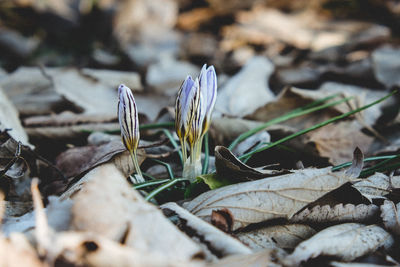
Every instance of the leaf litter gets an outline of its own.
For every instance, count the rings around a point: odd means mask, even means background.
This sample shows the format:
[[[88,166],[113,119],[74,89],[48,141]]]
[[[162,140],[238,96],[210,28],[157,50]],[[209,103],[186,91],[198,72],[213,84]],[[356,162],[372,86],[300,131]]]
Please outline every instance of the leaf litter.
[[[76,5],[48,1],[39,4],[33,1],[0,3],[0,16],[3,23],[0,45],[4,54],[0,67],[0,188],[5,200],[1,201],[0,266],[251,266],[348,265],[367,264],[398,265],[399,205],[399,120],[398,97],[393,97],[359,112],[354,111],[386,96],[399,86],[398,12],[392,1],[381,3],[364,2],[363,7],[376,11],[367,18],[362,7],[357,5],[340,7],[328,0],[317,3],[281,1],[268,2],[207,0],[200,3],[170,0],[158,1],[131,0],[123,2],[79,0]],[[197,75],[204,63],[215,67],[218,78],[218,95],[209,131],[197,156],[203,164],[200,176],[188,183],[182,170],[182,151],[173,129],[175,116],[173,108],[179,87],[187,75]],[[122,83],[131,88],[137,103],[141,140],[138,152],[138,161],[146,182],[133,184],[135,168],[120,138],[117,109],[117,86]],[[341,115],[341,120],[299,135],[301,131],[332,119]],[[295,138],[276,143],[291,135]]]

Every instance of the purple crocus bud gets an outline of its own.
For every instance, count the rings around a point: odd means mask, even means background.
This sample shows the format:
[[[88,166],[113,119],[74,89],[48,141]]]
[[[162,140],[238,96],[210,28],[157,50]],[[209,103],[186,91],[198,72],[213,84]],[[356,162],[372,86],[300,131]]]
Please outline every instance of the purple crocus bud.
[[[187,138],[192,139],[190,135],[190,128],[196,111],[198,107],[200,98],[200,94],[199,90],[200,88],[198,79],[193,80],[191,76],[188,76],[182,84],[178,93],[178,96],[176,100],[175,111],[175,122],[176,132],[179,138],[183,141]]]
[[[199,79],[200,87],[201,98],[200,103],[201,106],[199,111],[201,112],[200,118],[202,125],[202,135],[204,135],[209,129],[212,112],[216,101],[217,93],[217,78],[215,70],[213,66],[209,66],[208,69],[206,64],[204,64],[200,73]]]
[[[145,181],[141,172],[136,152],[139,142],[140,137],[139,128],[138,114],[136,105],[131,89],[122,84],[118,88],[119,99],[118,108],[118,114],[119,122],[121,129],[121,134],[122,140],[125,146],[130,153],[133,164],[135,169],[136,169],[137,175],[131,178],[133,183],[140,183]]]
[[[132,93],[131,89],[123,84],[121,84],[118,89],[119,98],[118,109],[118,114],[119,122],[121,129],[121,134],[123,142],[129,152],[137,149],[140,137],[139,128],[138,116],[136,104]]]

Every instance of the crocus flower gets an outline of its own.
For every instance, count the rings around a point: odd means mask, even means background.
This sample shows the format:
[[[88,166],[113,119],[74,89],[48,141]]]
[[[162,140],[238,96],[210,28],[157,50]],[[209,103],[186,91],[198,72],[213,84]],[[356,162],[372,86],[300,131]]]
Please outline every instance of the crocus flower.
[[[136,170],[137,174],[135,177],[135,183],[145,182],[138,163],[137,156],[137,149],[139,142],[140,137],[138,116],[136,104],[132,93],[131,89],[126,86],[122,84],[118,88],[119,99],[118,108],[118,114],[119,122],[121,129],[121,134],[122,140],[125,146],[130,153],[133,163],[134,167]]]
[[[175,126],[176,124],[176,131],[181,143],[182,151],[184,162],[183,176],[189,178],[193,181],[197,176],[201,174],[201,150],[203,137],[209,128],[212,110],[215,104],[217,93],[217,80],[215,70],[213,66],[207,68],[206,63],[202,68],[199,77],[194,80],[189,76],[184,81],[179,91],[175,107],[176,111]],[[190,151],[190,158],[187,157],[187,147]]]

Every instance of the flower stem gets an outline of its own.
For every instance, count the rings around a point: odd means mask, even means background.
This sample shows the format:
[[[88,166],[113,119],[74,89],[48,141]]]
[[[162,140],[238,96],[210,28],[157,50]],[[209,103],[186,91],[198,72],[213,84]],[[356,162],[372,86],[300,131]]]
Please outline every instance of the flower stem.
[[[141,183],[145,181],[141,172],[140,167],[138,163],[136,151],[132,150],[131,149],[130,153],[133,164],[136,171],[137,175],[135,175],[135,183]]]

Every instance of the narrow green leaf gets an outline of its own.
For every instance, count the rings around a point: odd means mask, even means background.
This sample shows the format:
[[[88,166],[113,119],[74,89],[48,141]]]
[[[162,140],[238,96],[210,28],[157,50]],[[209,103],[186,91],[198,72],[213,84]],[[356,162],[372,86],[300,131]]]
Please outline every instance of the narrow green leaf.
[[[304,115],[333,106],[334,106],[347,101],[354,97],[350,97],[335,101],[324,104],[319,106],[315,106],[315,103],[320,103],[337,96],[339,94],[335,94],[326,98],[316,101],[304,107],[293,110],[277,118],[275,118],[259,126],[240,135],[232,142],[228,148],[231,150],[242,141],[247,138],[265,129],[270,126],[290,119]]]
[[[163,191],[172,186],[178,182],[183,181],[187,181],[187,179],[185,178],[175,178],[170,180],[166,183],[158,187],[149,193],[145,198],[148,201],[155,197],[158,194]]]
[[[377,100],[369,104],[354,110],[338,116],[336,116],[330,119],[310,127],[290,135],[272,143],[271,144],[266,146],[249,152],[239,157],[239,159],[248,158],[246,157],[251,156],[254,154],[265,150],[276,146],[284,142],[292,139],[304,134],[322,127],[342,119],[359,112],[379,103],[385,100],[390,97],[398,91],[394,90],[393,92],[389,94],[384,97]]]
[[[157,159],[152,159],[153,161],[162,165],[165,166],[169,175],[170,179],[174,179],[175,178],[171,167],[169,164],[164,162]]]

